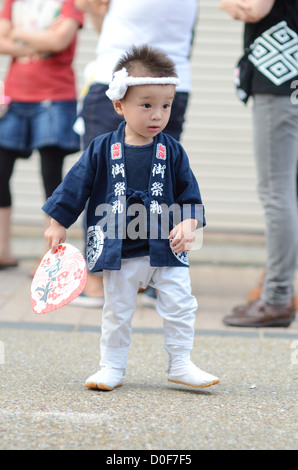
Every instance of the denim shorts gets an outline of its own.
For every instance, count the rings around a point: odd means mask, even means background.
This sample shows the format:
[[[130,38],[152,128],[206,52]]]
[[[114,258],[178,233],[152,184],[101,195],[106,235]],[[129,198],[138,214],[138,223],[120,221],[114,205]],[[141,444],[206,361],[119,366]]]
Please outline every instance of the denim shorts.
[[[85,124],[85,134],[83,137],[84,148],[87,148],[93,139],[99,135],[116,130],[123,119],[123,118],[116,113],[111,100],[107,97],[105,92],[109,89],[107,85],[96,83],[91,86],[87,95],[85,98],[81,115]],[[179,141],[182,131],[184,121],[184,117],[188,101],[189,94],[185,92],[177,92],[172,107],[171,116],[168,124],[163,132],[167,133]]]
[[[56,146],[66,150],[70,153],[74,153],[80,150],[80,138],[73,130],[73,125],[76,119],[76,101],[53,101],[47,100],[39,103],[30,103],[12,102],[5,116],[0,119],[0,147],[10,150],[20,152],[20,157],[24,158],[29,157],[34,149],[38,149],[50,146]]]

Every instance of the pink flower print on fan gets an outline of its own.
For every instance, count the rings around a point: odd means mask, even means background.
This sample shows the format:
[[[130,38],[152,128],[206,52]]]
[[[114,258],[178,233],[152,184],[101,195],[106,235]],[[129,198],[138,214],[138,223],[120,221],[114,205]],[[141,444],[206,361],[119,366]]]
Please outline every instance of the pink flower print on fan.
[[[67,279],[69,275],[67,271],[65,271],[63,272],[57,276],[58,284],[58,286],[61,290],[65,285],[66,283],[67,285]]]
[[[77,280],[81,279],[84,274],[83,270],[79,269],[74,273],[74,279]]]
[[[63,256],[64,256],[66,250],[66,246],[61,245],[60,244],[54,254],[56,255],[55,257],[57,258]]]
[[[53,300],[54,301],[60,297],[60,292],[58,292],[60,291],[56,292],[57,287],[56,287],[50,292],[49,297],[49,298]]]
[[[58,275],[58,281],[61,282],[59,281],[66,279],[68,277],[68,273],[69,272],[66,271],[62,272],[62,273]]]
[[[42,268],[43,267],[49,266],[51,262],[50,258],[46,258],[48,259],[44,259],[42,264]]]

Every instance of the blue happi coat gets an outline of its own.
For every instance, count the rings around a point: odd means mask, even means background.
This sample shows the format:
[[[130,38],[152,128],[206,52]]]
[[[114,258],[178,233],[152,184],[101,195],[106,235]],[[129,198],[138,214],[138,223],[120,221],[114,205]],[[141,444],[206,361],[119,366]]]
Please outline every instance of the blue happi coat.
[[[134,191],[127,187],[124,145],[125,122],[122,122],[117,131],[96,137],[79,160],[67,174],[63,181],[43,207],[44,212],[68,229],[85,209],[87,201],[87,262],[90,271],[94,272],[106,269],[117,270],[121,268],[122,241],[128,230],[129,218],[126,214],[133,208],[143,206],[145,215],[142,222],[147,223],[146,234],[148,232],[150,264],[154,266],[188,266],[188,257],[186,253],[177,255],[172,251],[168,237],[170,230],[182,220],[189,218],[197,219],[200,227],[205,225],[204,211],[198,184],[190,168],[188,158],[182,146],[173,138],[161,132],[154,139],[151,172],[147,191]],[[140,168],[140,179],[142,176],[142,168]]]

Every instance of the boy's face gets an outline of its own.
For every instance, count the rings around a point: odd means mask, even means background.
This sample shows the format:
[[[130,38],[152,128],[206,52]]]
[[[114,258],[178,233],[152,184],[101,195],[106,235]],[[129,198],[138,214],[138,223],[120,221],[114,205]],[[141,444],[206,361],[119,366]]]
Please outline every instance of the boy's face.
[[[137,85],[129,88],[124,98],[118,101],[114,101],[114,106],[117,113],[124,116],[126,122],[125,137],[125,142],[134,145],[145,145],[153,141],[153,138],[165,128],[169,120],[170,116],[172,103],[174,99],[176,90],[174,85]]]

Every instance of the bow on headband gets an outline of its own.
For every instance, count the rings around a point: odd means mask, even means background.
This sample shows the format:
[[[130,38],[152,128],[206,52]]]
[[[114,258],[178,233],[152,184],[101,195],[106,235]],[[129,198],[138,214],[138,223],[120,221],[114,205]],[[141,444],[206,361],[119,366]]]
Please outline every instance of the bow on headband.
[[[122,99],[125,95],[129,86],[144,85],[164,85],[171,84],[177,86],[180,82],[178,78],[174,77],[137,77],[129,76],[126,68],[121,68],[123,69],[115,73],[113,79],[110,84],[106,94],[112,101]]]

